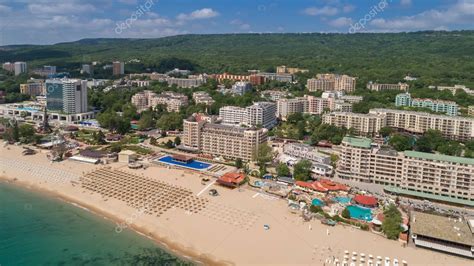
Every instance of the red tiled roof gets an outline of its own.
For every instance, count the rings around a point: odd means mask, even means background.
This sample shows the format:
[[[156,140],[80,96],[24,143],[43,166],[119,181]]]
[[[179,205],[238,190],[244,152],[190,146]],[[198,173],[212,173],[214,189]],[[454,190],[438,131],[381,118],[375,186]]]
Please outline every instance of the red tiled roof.
[[[228,172],[220,177],[219,176],[218,182],[221,183],[228,184],[232,184],[237,185],[241,183],[245,180],[245,175],[241,173]]]
[[[373,197],[374,196],[357,195],[353,198],[356,203],[363,205],[369,206],[373,206],[377,205],[377,198]]]

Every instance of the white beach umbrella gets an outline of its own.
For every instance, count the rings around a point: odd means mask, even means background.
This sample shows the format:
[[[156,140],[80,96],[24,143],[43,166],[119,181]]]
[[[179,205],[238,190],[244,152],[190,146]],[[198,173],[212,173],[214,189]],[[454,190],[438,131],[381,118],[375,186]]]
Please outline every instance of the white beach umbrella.
[[[381,256],[377,256],[377,260],[381,261],[382,259],[382,257]]]
[[[349,254],[349,251],[347,250],[344,251],[345,254]]]
[[[404,266],[408,266],[408,265],[407,261],[403,260],[402,261],[402,265]]]
[[[372,266],[373,264],[373,262],[370,258],[367,263],[368,266]]]
[[[353,252],[353,254],[352,252],[353,256],[357,256],[357,252]]]
[[[372,259],[373,259],[373,255],[371,254],[369,254],[369,258]]]

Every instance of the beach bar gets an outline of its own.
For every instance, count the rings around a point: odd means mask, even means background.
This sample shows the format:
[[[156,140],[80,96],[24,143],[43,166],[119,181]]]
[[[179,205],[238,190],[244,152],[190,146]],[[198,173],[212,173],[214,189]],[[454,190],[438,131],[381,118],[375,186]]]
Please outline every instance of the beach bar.
[[[238,173],[230,172],[228,173],[227,173],[218,178],[217,183],[219,183],[221,185],[233,188],[237,187],[242,184],[245,180],[245,175],[242,173]]]
[[[378,205],[378,201],[376,197],[364,195],[356,195],[353,199],[354,202],[358,205],[369,208],[373,208],[377,206]]]
[[[416,246],[422,247],[474,259],[474,217],[466,218],[453,218],[437,215],[413,211],[411,214],[410,229],[410,236]]]

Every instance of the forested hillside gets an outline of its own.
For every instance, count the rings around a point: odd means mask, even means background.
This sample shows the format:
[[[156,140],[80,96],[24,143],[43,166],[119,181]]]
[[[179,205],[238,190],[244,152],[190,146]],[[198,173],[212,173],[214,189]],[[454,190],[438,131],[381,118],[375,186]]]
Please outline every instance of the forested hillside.
[[[114,60],[123,60],[140,59],[140,64],[126,66],[126,71],[156,70],[160,71],[176,66],[186,66],[200,72],[244,72],[250,69],[272,70],[275,66],[284,64],[290,66],[307,68],[314,72],[330,72],[345,73],[359,77],[361,87],[367,80],[378,80],[384,82],[397,82],[407,74],[420,77],[424,84],[440,84],[444,85],[465,84],[474,88],[474,31],[460,31],[456,32],[434,32],[362,34],[239,34],[205,35],[188,35],[168,37],[156,39],[86,39],[75,42],[36,46],[27,45],[0,47],[0,61],[26,61],[33,67],[45,64],[57,65],[59,69],[69,70],[73,68],[79,68],[80,64],[93,61],[110,62]]]

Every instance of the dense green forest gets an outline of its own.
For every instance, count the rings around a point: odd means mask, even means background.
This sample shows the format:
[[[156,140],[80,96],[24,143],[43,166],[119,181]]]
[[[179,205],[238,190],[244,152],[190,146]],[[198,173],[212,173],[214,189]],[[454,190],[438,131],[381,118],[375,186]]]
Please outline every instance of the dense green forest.
[[[109,63],[114,60],[128,61],[132,59],[139,59],[140,63],[126,64],[126,72],[146,71],[153,70],[161,72],[176,67],[181,67],[207,73],[224,72],[244,73],[249,69],[272,70],[278,65],[308,68],[312,73],[323,72],[345,73],[359,77],[358,87],[363,87],[369,80],[385,82],[398,82],[407,74],[419,77],[423,85],[444,85],[463,84],[474,88],[474,31],[457,31],[451,32],[378,33],[351,34],[238,34],[200,35],[186,35],[152,39],[86,39],[74,42],[51,45],[29,45],[0,47],[0,61],[27,61],[32,68],[45,64],[57,65],[59,71],[79,68],[80,64],[97,61]]]

